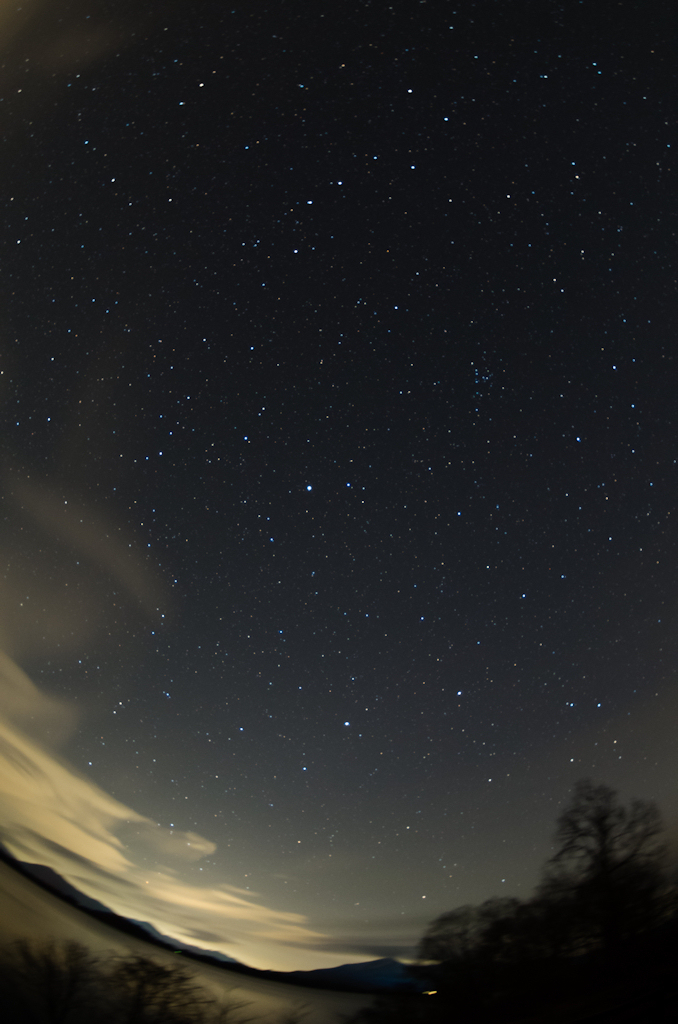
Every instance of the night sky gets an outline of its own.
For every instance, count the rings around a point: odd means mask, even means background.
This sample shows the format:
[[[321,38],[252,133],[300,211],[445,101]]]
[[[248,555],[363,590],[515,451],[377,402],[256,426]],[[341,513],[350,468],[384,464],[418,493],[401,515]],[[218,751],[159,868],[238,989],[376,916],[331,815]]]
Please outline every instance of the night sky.
[[[306,968],[412,953],[426,924],[441,912],[495,895],[530,896],[575,781],[587,775],[629,797],[656,798],[671,828],[678,821],[676,374],[675,8],[671,2],[337,2],[34,3],[0,7],[2,534],[0,637],[4,651],[2,837],[16,857],[47,864],[110,907],[183,939],[261,967]]]

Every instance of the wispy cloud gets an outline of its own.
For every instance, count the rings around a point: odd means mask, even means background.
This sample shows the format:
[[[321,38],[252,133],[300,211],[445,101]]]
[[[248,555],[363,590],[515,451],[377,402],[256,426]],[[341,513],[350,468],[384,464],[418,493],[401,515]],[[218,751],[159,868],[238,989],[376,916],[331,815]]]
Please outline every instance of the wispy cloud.
[[[30,709],[37,719],[63,711],[68,721],[71,713],[52,698],[46,698],[10,659],[0,654],[0,686],[3,714],[0,718],[0,811],[5,845],[20,859],[46,864],[91,897],[98,899],[121,915],[148,921],[164,933],[192,943],[202,931],[224,939],[209,941],[209,946],[258,967],[300,967],[291,950],[320,950],[328,937],[311,929],[303,915],[273,909],[257,901],[255,894],[226,883],[202,887],[183,880],[180,870],[161,866],[169,858],[180,865],[213,853],[217,844],[195,833],[165,828],[121,803],[29,735]],[[327,964],[326,954],[319,952],[314,967]],[[156,866],[149,870],[147,863],[155,858]]]

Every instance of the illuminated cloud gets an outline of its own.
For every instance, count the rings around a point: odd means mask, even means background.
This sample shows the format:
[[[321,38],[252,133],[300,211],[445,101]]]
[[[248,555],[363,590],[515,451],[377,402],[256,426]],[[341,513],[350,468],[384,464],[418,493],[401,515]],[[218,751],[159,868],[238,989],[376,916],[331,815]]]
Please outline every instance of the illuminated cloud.
[[[162,574],[126,524],[79,499],[71,490],[64,490],[56,480],[37,479],[27,472],[5,467],[0,467],[6,511],[0,543],[0,557],[6,566],[0,585],[0,648],[17,661],[37,660],[93,650],[98,641],[111,642],[113,635],[128,637],[140,615],[157,625],[168,622],[168,589]],[[49,565],[45,561],[46,544],[49,551]]]
[[[194,832],[164,827],[115,799],[62,758],[57,751],[81,721],[83,711],[43,693],[7,653],[0,651],[0,840],[21,860],[48,865],[84,893],[125,917],[151,922],[162,933],[199,946],[201,932],[220,937],[204,944],[253,966],[285,969],[332,966],[343,959],[326,951],[327,936],[309,928],[305,916],[265,907],[256,893],[225,883],[201,887],[183,879],[188,866],[217,851],[215,842]],[[136,609],[153,618],[167,601],[161,576],[141,555],[137,541],[120,526],[50,483],[4,469],[4,485],[18,524],[7,559],[9,569],[0,588],[0,639],[15,657],[79,650],[91,646],[97,636],[121,626],[118,618]],[[51,575],[38,570],[44,538],[55,544]],[[109,588],[99,586],[106,578],[126,598],[113,609],[107,606]]]
[[[20,52],[29,54],[26,58],[47,77],[71,74],[74,67],[81,68],[105,58],[108,54],[123,47],[136,30],[151,26],[154,16],[142,10],[126,12],[124,16],[113,19],[95,10],[84,19],[76,4],[71,11],[60,10],[55,18],[54,5],[47,0],[25,0],[20,4],[0,3],[0,50],[15,53],[19,42],[21,48]]]
[[[0,649],[0,719],[12,723],[35,737],[58,744],[71,734],[76,724],[77,718],[74,709],[67,706],[65,702],[56,700],[39,691],[29,677]]]
[[[90,505],[80,502],[71,494],[65,494],[45,482],[39,483],[26,475],[13,475],[8,477],[8,493],[23,515],[36,524],[47,534],[67,548],[78,552],[110,577],[152,617],[165,597],[164,586],[140,553],[137,538],[113,519],[105,516]]]
[[[223,937],[211,940],[208,946],[256,966],[298,967],[298,961],[285,959],[284,949],[320,949],[327,937],[308,928],[304,915],[274,910],[257,902],[253,892],[225,884],[202,887],[183,880],[176,868],[163,866],[163,861],[176,861],[179,866],[215,852],[216,844],[198,834],[163,827],[119,802],[21,729],[62,712],[67,723],[73,721],[70,711],[44,695],[6,655],[0,656],[0,818],[3,823],[2,841],[18,859],[46,864],[86,894],[102,902],[121,915],[150,922],[163,933],[193,944],[201,933]],[[328,962],[325,952],[319,952],[312,966],[324,966]],[[150,869],[142,863],[154,859],[157,863]]]
[[[217,845],[195,833],[163,828],[159,825],[144,821],[130,825],[117,832],[129,850],[140,849],[146,856],[151,855],[191,862],[214,853]]]

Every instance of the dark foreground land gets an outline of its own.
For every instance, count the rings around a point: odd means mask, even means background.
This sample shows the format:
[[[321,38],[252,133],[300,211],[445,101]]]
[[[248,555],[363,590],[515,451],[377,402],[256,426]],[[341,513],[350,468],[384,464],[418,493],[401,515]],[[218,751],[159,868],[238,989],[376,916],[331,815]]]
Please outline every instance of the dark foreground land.
[[[232,965],[215,965],[174,951],[126,921],[124,928],[117,927],[124,919],[87,913],[7,864],[0,863],[0,1024],[133,1024],[197,1024],[258,1022],[271,1024],[303,1018],[304,1024],[336,1024],[353,1016],[372,999],[369,994],[311,989],[294,982],[284,984],[265,972],[233,970]],[[184,993],[183,978],[195,989],[180,1014],[165,996],[174,987]],[[129,993],[139,989],[133,1001]]]
[[[338,1013],[331,1016],[339,1024],[522,1024],[663,1024],[675,1021],[678,1004],[678,920],[674,920],[619,947],[614,957],[597,955],[510,966],[504,973],[495,965],[484,975],[437,979],[438,988],[428,994],[404,993],[376,996],[373,1003],[352,1014]],[[100,956],[76,941],[46,941],[42,943],[19,940],[4,947],[0,954],[0,994],[3,1024],[128,1024],[241,1024],[251,1021],[265,1021],[269,1024],[297,1024],[309,1014],[302,1006],[264,1015],[236,993],[226,998],[213,998],[183,958],[162,961],[152,955],[136,954]],[[435,970],[428,969],[431,984],[436,984]]]
[[[435,977],[435,970],[429,972],[432,994],[424,996],[406,994],[376,998],[374,1005],[359,1012],[354,1019],[356,1024],[520,1024],[662,1024],[678,1020],[678,917],[655,929],[625,942],[612,954],[598,954],[509,965],[503,971],[493,964],[471,976],[453,978]]]

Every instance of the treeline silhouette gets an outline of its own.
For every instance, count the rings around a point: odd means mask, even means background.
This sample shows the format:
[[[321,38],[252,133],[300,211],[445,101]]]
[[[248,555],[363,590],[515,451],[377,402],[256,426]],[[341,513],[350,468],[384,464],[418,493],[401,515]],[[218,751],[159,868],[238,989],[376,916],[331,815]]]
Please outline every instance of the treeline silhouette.
[[[97,957],[77,941],[34,943],[19,939],[0,952],[0,1019],[6,1024],[244,1024],[257,1018],[247,1015],[248,1002],[234,1000],[224,1003],[211,998],[189,969],[180,962],[168,964],[144,955]],[[307,1012],[301,1007],[282,1012],[275,1024],[300,1024]]]
[[[541,880],[532,899],[493,898],[481,904],[459,907],[434,919],[419,943],[419,962],[410,968],[432,994],[382,997],[353,1018],[355,1024],[400,1024],[406,1022],[507,1022],[529,1020],[531,1024],[576,1021],[651,1023],[676,1019],[678,1000],[678,887],[668,868],[667,848],[662,844],[663,824],[655,803],[635,799],[628,807],[621,804],[614,789],[585,779],[576,784],[572,801],[558,819],[555,840],[557,851],[544,867]]]
[[[574,1024],[659,1024],[674,1020],[678,1003],[678,878],[669,869],[660,814],[653,802],[637,800],[624,807],[613,789],[584,779],[576,785],[572,801],[558,819],[555,837],[556,853],[546,864],[532,899],[495,898],[444,913],[432,922],[419,942],[419,959],[408,969],[428,994],[416,992],[383,996],[351,1018],[352,1024],[516,1024]],[[240,1024],[253,1020],[244,1001],[223,1003],[211,998],[179,955],[173,962],[143,955],[97,957],[78,942],[34,944],[22,939],[0,951],[0,1019],[6,1024]],[[280,1015],[276,1024],[296,1024],[306,1016],[303,1006]]]

